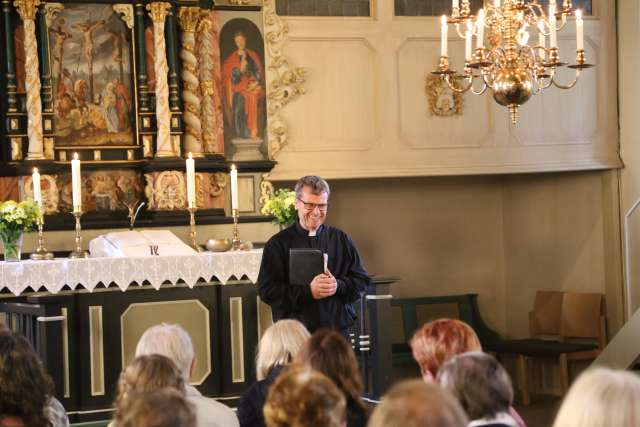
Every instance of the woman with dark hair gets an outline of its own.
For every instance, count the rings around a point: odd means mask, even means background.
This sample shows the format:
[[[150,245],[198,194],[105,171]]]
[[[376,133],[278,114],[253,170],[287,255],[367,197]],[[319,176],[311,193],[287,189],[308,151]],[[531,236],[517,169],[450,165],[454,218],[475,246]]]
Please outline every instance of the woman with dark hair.
[[[69,422],[66,413],[60,402],[53,397],[53,383],[35,352],[29,343],[22,335],[6,330],[0,330],[0,426],[51,427],[69,427]]]
[[[296,357],[296,361],[322,373],[331,379],[346,398],[347,408],[347,427],[362,427],[366,426],[369,415],[368,409],[360,398],[363,390],[363,382],[354,353],[342,335],[332,330],[323,329],[314,333]]]

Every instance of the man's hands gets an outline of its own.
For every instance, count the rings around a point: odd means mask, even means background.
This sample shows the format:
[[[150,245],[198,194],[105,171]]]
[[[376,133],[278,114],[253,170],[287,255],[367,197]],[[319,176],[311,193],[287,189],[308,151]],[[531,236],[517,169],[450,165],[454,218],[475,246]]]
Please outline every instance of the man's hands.
[[[312,281],[310,285],[311,292],[314,299],[322,299],[331,296],[335,294],[337,289],[337,282],[334,276],[326,269],[325,272],[316,276]]]

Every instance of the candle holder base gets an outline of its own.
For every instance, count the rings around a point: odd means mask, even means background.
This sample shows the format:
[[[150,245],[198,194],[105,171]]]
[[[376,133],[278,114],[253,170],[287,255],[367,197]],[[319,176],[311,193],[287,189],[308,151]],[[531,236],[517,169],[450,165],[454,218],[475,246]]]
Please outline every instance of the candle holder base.
[[[89,256],[89,252],[85,250],[81,250],[83,251],[73,251],[69,254],[69,258],[72,259],[81,259],[88,258]]]
[[[36,251],[30,254],[30,259],[33,260],[53,260],[54,258],[54,254],[46,250],[46,248],[37,248]]]

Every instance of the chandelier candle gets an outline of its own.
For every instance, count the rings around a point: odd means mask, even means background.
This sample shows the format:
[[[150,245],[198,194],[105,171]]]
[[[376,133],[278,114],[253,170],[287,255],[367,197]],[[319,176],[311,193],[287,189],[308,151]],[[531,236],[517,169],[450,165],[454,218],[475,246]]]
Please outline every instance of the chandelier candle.
[[[525,103],[534,95],[542,92],[553,85],[561,89],[570,89],[575,86],[583,69],[594,66],[585,62],[583,25],[582,12],[571,9],[571,1],[565,0],[558,12],[555,0],[549,0],[549,6],[546,10],[538,0],[493,0],[486,9],[480,9],[475,17],[470,10],[470,0],[458,0],[451,16],[441,18],[441,53],[438,67],[432,73],[445,81],[453,92],[462,93],[471,90],[473,94],[480,95],[490,89],[496,102],[508,108],[510,119],[513,124],[517,123],[519,106]],[[576,20],[576,62],[567,67],[575,70],[575,78],[571,82],[564,84],[558,81],[557,69],[568,64],[559,60],[560,52],[557,41],[557,31],[561,30],[573,15]],[[460,74],[450,67],[451,62],[447,54],[448,24],[454,24],[457,35],[465,40],[465,66]],[[530,44],[529,26],[538,29],[538,39]],[[476,50],[470,55],[471,40],[476,35]],[[485,46],[485,28],[488,33]],[[468,26],[461,31],[460,25]],[[548,36],[549,48],[545,45]],[[469,28],[469,23],[476,23]]]

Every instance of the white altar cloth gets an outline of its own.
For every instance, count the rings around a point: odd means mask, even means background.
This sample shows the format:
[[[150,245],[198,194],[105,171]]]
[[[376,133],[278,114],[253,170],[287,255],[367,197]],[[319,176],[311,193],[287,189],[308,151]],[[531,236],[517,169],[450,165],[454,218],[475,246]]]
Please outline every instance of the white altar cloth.
[[[0,292],[6,288],[15,295],[19,295],[29,287],[35,291],[45,290],[54,294],[58,292],[66,285],[72,289],[85,288],[91,292],[100,282],[107,286],[114,282],[123,292],[133,283],[141,284],[146,280],[157,290],[166,280],[175,285],[181,278],[190,288],[194,286],[199,279],[210,281],[215,278],[224,285],[232,278],[240,279],[245,275],[252,283],[257,281],[262,255],[262,249],[257,250],[215,253],[207,252],[192,255],[100,258],[74,259],[60,258],[49,261],[0,262]]]

